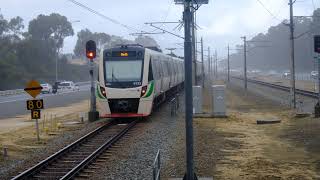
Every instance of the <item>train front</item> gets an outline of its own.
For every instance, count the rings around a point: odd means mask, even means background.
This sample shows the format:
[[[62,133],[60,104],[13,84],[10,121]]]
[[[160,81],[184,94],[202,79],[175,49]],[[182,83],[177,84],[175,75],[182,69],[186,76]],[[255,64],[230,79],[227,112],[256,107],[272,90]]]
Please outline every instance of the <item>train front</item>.
[[[149,61],[145,61],[145,48],[140,46],[129,46],[125,45],[104,50],[100,57],[98,84],[96,94],[97,100],[97,104],[101,117],[114,118],[141,117],[147,116],[151,113],[153,97],[154,87],[153,81],[148,83],[148,73]]]

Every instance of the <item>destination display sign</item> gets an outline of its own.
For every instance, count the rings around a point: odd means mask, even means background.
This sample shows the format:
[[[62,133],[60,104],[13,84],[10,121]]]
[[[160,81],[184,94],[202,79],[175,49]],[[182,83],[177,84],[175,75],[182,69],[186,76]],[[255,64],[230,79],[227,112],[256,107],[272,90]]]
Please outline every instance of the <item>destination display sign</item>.
[[[137,56],[137,55],[136,51],[113,51],[112,53],[112,57],[133,57]]]

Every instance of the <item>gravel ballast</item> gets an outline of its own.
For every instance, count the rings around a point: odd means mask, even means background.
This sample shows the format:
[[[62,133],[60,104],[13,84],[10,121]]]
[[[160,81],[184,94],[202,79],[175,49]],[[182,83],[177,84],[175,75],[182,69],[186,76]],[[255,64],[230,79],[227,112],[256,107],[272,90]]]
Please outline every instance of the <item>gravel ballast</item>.
[[[94,123],[88,123],[76,126],[69,131],[65,131],[49,140],[43,147],[35,148],[32,149],[27,152],[27,156],[23,157],[19,159],[13,159],[9,158],[8,160],[2,161],[0,163],[0,175],[1,179],[10,179],[15,176],[27,169],[33,166],[64,147],[80,138],[81,137],[97,128],[105,120],[101,120]]]

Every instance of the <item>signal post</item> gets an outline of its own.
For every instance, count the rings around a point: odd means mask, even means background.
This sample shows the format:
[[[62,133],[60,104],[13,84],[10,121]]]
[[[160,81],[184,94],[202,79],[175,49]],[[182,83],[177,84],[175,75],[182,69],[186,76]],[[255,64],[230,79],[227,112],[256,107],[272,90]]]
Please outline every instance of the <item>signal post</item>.
[[[96,109],[96,101],[95,92],[94,75],[93,77],[94,67],[93,60],[96,56],[96,45],[95,41],[91,40],[89,40],[86,44],[86,55],[89,60],[90,60],[90,67],[91,67],[90,71],[91,87],[90,106],[90,110],[88,114],[88,119],[91,123],[92,122],[96,120],[99,119],[99,113]]]

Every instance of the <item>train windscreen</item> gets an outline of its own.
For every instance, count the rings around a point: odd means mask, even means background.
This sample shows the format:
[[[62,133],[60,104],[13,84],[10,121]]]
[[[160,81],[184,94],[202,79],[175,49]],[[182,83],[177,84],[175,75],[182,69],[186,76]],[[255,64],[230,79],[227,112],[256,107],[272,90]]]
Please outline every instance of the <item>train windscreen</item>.
[[[117,86],[121,86],[125,84],[127,87],[141,85],[142,75],[142,69],[143,61],[141,60],[121,60],[117,61],[113,60],[105,61],[105,73],[106,85]]]

